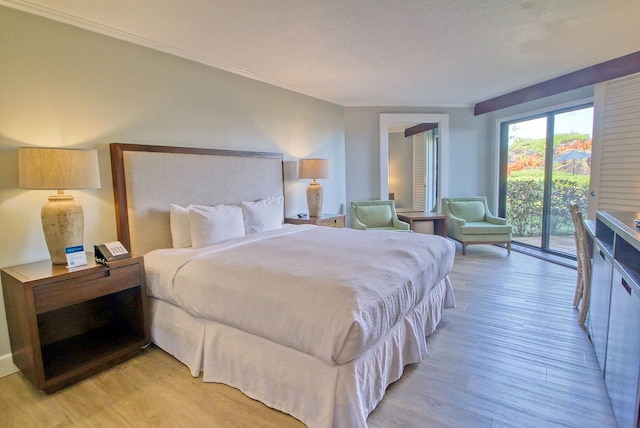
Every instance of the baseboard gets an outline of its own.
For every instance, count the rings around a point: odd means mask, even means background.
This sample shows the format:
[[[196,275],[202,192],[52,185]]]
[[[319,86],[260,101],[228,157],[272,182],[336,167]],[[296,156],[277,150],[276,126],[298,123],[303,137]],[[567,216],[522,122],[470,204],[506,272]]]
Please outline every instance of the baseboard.
[[[20,370],[13,364],[12,357],[11,353],[0,356],[0,378],[9,375]]]

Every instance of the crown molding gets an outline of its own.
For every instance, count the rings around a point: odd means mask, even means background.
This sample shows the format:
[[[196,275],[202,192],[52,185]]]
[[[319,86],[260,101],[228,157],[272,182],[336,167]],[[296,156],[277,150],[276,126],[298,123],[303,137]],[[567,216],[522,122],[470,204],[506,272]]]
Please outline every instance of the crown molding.
[[[312,90],[292,85],[270,77],[208,58],[199,54],[159,42],[108,26],[81,18],[23,0],[0,0],[0,5],[15,9],[97,33],[145,47],[222,70],[264,83],[335,104],[340,105],[337,101],[324,98]]]

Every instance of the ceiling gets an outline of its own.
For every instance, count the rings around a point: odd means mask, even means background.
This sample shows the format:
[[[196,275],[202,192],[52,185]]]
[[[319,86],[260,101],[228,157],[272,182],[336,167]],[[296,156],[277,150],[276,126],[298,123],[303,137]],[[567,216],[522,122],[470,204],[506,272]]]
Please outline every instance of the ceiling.
[[[640,0],[259,0],[0,0],[1,4],[133,42],[344,106],[467,106],[586,67],[640,50]]]

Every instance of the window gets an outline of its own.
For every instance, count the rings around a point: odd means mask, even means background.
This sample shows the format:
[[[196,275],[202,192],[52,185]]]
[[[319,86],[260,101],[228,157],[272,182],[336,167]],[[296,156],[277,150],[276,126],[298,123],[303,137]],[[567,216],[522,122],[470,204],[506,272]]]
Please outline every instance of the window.
[[[575,255],[574,231],[568,205],[577,202],[586,216],[588,204],[593,121],[593,106],[589,104],[567,109],[557,110],[515,120],[502,122],[500,129],[500,143],[501,147],[499,200],[500,214],[508,219],[514,228],[513,240],[521,244],[560,254]]]

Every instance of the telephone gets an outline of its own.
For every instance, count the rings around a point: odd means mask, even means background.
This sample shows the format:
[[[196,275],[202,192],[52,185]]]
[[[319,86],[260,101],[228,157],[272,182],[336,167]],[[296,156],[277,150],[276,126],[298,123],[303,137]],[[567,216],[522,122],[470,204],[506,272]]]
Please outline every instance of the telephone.
[[[118,241],[114,241],[96,245],[94,246],[95,256],[95,261],[108,267],[110,262],[117,260],[128,258],[131,257],[129,253],[123,245]]]

